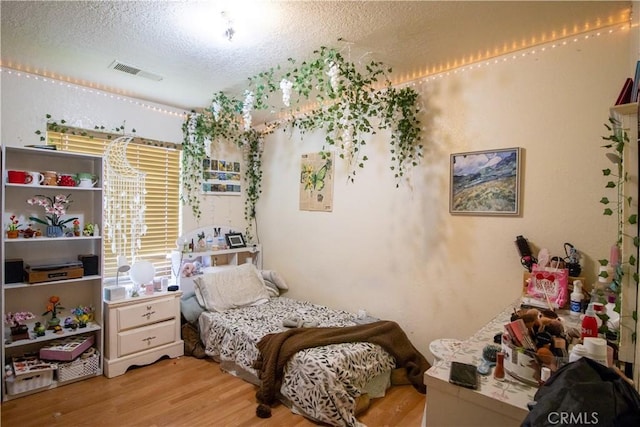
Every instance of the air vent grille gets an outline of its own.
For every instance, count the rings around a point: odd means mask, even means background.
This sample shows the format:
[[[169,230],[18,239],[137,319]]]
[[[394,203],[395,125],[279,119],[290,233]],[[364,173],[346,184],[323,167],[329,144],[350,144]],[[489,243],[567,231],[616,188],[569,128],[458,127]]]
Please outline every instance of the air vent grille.
[[[134,66],[125,64],[119,61],[115,60],[110,64],[109,68],[122,72],[141,77],[156,81],[160,81],[164,78],[156,74],[150,72],[144,71]]]

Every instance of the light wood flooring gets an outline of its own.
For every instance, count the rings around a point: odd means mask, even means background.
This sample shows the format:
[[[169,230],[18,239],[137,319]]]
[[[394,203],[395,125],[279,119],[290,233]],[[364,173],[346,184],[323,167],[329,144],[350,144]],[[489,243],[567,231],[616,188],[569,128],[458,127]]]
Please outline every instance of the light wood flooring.
[[[149,366],[131,369],[124,375],[109,379],[103,376],[89,379],[2,403],[1,408],[1,423],[2,427],[55,426],[166,426],[211,427],[215,426],[310,427],[319,425],[293,413],[281,403],[272,409],[272,417],[268,419],[257,418],[255,414],[256,404],[255,395],[256,387],[220,370],[218,363],[208,359],[202,360],[189,357],[182,357],[177,359],[163,359]],[[373,400],[368,410],[357,418],[369,427],[384,426],[421,426],[425,397],[409,385],[391,387],[384,398]]]

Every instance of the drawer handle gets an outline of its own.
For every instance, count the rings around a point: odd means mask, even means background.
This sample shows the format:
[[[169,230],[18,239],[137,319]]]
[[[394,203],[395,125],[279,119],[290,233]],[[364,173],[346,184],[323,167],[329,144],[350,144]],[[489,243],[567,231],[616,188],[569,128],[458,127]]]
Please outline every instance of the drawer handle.
[[[150,337],[145,338],[141,341],[146,341],[147,345],[149,346],[151,345],[151,341],[157,338],[154,336],[152,336]]]
[[[147,311],[150,311],[151,310],[153,306],[151,305],[147,305],[146,307]]]
[[[146,317],[147,322],[154,313],[155,315],[155,311],[150,311],[152,312],[143,313],[141,317]]]

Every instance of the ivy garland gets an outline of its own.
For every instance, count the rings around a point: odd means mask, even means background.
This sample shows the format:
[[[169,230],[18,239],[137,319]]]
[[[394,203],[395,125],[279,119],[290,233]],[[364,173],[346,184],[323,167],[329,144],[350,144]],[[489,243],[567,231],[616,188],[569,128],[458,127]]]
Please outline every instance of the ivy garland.
[[[315,58],[298,64],[290,58],[291,70],[283,71],[279,66],[249,78],[249,85],[242,100],[232,98],[221,92],[214,95],[211,105],[202,112],[189,115],[184,124],[182,183],[183,190],[182,201],[191,206],[194,215],[198,220],[201,215],[197,190],[202,176],[202,161],[205,155],[205,145],[215,140],[228,140],[245,149],[248,173],[244,176],[248,183],[245,217],[248,221],[255,220],[255,206],[260,194],[262,142],[264,135],[283,125],[296,127],[303,133],[320,129],[326,130],[325,144],[337,151],[339,157],[348,161],[350,165],[348,179],[353,182],[358,169],[363,168],[367,160],[365,134],[375,134],[377,130],[387,129],[391,131],[390,149],[392,156],[392,170],[398,183],[411,167],[416,166],[423,154],[417,91],[407,87],[398,90],[392,86],[388,76],[392,69],[384,67],[381,62],[371,61],[361,70],[334,49],[322,47],[314,52]],[[271,123],[267,131],[261,133],[251,129],[251,112],[255,110],[275,111],[282,108],[281,104],[276,105],[270,97],[278,91],[282,91],[281,100],[285,107],[291,107],[293,113],[289,119]],[[302,115],[301,106],[315,101],[318,106]],[[324,145],[322,151],[329,151]]]
[[[616,216],[617,232],[615,245],[620,252],[625,239],[629,239],[635,250],[635,254],[640,244],[640,238],[637,234],[629,235],[624,232],[625,225],[636,225],[638,221],[638,216],[636,212],[625,215],[625,208],[633,207],[633,200],[632,196],[624,197],[624,184],[629,181],[628,173],[625,169],[625,150],[629,143],[629,137],[627,131],[617,119],[609,117],[608,123],[603,124],[610,133],[606,136],[602,136],[602,140],[610,141],[602,146],[606,151],[605,156],[614,163],[615,167],[613,171],[609,168],[603,169],[602,174],[606,177],[607,181],[605,188],[614,192],[615,198],[611,201],[606,195],[600,199],[600,203],[604,205],[603,216]],[[609,265],[609,260],[605,259],[598,260],[601,266],[609,266],[613,271],[613,276],[608,291],[613,292],[616,296],[614,311],[621,315],[621,297],[624,276],[626,270],[631,272],[630,282],[637,288],[640,281],[640,276],[638,272],[638,261],[633,252],[625,259],[621,259],[617,265]],[[598,332],[607,334],[611,337],[613,331],[609,331],[607,314],[597,314],[604,321]],[[606,271],[601,271],[598,276],[607,279],[610,274]],[[633,320],[637,323],[637,310],[633,310],[632,315]],[[632,331],[631,340],[636,343],[636,331]],[[602,302],[606,303],[606,295],[600,290]],[[620,339],[620,334],[614,335],[618,343]],[[625,323],[621,322],[619,327],[623,327]]]

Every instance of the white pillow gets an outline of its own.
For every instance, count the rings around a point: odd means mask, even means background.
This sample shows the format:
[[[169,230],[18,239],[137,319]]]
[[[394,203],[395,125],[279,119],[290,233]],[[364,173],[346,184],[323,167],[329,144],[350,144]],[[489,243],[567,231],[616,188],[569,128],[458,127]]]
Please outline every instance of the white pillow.
[[[200,296],[207,310],[221,312],[230,309],[250,305],[256,305],[264,303],[269,300],[269,295],[266,290],[262,277],[254,265],[249,263],[246,263],[239,266],[218,271],[204,274],[194,279],[196,294]]]
[[[288,290],[289,288],[283,277],[273,270],[262,270],[261,272],[263,279],[268,280],[275,284],[279,289],[284,290]]]
[[[280,290],[275,283],[267,279],[263,278],[264,279],[265,287],[270,297],[278,297],[280,294]]]

